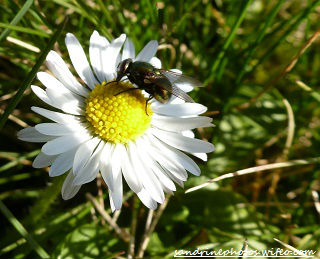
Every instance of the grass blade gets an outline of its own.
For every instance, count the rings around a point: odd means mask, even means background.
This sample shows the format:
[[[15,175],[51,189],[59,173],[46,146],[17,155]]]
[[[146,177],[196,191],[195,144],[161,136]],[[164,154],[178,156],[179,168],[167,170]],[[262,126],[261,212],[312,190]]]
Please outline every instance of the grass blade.
[[[288,35],[296,29],[301,23],[304,19],[308,18],[308,15],[320,4],[320,0],[318,0],[314,2],[308,7],[299,15],[297,17],[295,21],[285,32],[277,41],[273,44],[272,45],[259,60],[259,62],[252,68],[250,72],[252,72],[260,65],[266,60],[270,57],[274,50],[286,39]]]
[[[2,129],[6,122],[9,116],[14,109],[21,100],[24,92],[30,85],[34,78],[37,72],[44,61],[48,53],[52,48],[57,39],[64,28],[68,19],[67,17],[59,26],[56,32],[52,36],[49,41],[48,44],[41,54],[31,71],[23,82],[20,88],[7,107],[0,119],[0,130]]]
[[[5,205],[1,200],[0,203],[0,209],[1,211],[6,217],[14,227],[29,243],[41,258],[48,258],[50,257],[46,251],[39,245],[27,231],[23,226],[15,217],[11,212]]]
[[[33,2],[33,0],[27,0],[23,6],[11,22],[10,25],[14,26],[15,25],[22,19],[25,14],[29,9],[31,6]],[[4,40],[9,34],[11,31],[11,29],[9,28],[7,28],[1,33],[0,38],[0,42]]]
[[[234,38],[236,34],[237,30],[241,24],[249,7],[252,2],[252,0],[247,0],[247,1],[239,16],[239,17],[234,25],[231,30],[220,52],[219,53],[217,58],[213,64],[211,70],[211,74],[207,81],[211,81],[214,79],[215,73],[219,65],[224,57],[226,52]]]
[[[273,9],[268,17],[256,39],[254,43],[250,48],[247,56],[244,62],[236,80],[236,84],[239,84],[241,81],[246,72],[246,70],[245,70],[255,51],[263,39],[268,29],[275,17],[278,12],[285,1],[286,0],[280,0]]]
[[[10,25],[3,23],[0,22],[0,28],[11,29],[9,30],[17,31],[30,34],[37,35],[43,37],[50,37],[47,33],[40,31],[19,26],[14,25]]]
[[[16,159],[5,164],[1,166],[0,167],[0,172],[3,172],[17,165],[22,161],[28,159],[29,159],[35,156],[39,153],[39,150],[34,150],[36,151],[33,151],[24,155],[22,155]]]

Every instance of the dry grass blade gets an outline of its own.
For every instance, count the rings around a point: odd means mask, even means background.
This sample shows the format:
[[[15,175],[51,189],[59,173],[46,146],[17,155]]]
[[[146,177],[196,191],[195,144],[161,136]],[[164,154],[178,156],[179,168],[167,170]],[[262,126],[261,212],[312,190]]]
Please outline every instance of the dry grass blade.
[[[17,45],[34,52],[39,53],[40,51],[40,49],[39,48],[34,46],[30,44],[15,38],[8,36],[7,38],[7,42],[8,41],[12,43]]]
[[[134,196],[133,199],[132,217],[131,221],[130,238],[128,249],[128,254],[127,258],[130,259],[132,259],[134,256],[135,246],[136,236],[136,232],[138,221],[138,214],[139,204],[136,196]]]
[[[283,69],[281,73],[268,83],[267,84],[259,93],[248,101],[248,102],[241,105],[236,108],[239,110],[249,108],[252,104],[256,102],[259,98],[273,87],[274,87],[277,81],[279,80],[292,70],[292,69],[296,64],[299,59],[303,54],[312,44],[318,37],[320,34],[320,30],[319,28],[300,49],[296,55],[292,58],[287,66]]]
[[[316,210],[320,216],[320,204],[319,195],[317,191],[316,190],[312,190],[311,193],[314,203],[314,205],[316,209]]]
[[[212,179],[203,184],[193,187],[185,191],[187,192],[184,193],[188,193],[203,188],[211,183],[219,181],[224,179],[231,178],[237,176],[249,174],[254,173],[261,171],[263,171],[275,169],[279,168],[290,167],[300,165],[306,165],[320,162],[320,157],[315,158],[305,159],[304,159],[288,161],[286,162],[275,163],[259,166],[248,168],[230,173],[228,173]]]
[[[307,258],[309,257],[313,257],[311,254],[311,256],[304,253],[300,250],[297,249],[292,246],[281,241],[275,238],[273,239],[285,247],[289,250],[294,252],[295,253],[300,256],[307,257]]]
[[[295,124],[294,114],[291,106],[287,99],[283,99],[283,102],[286,108],[288,116],[288,132],[284,150],[283,153],[283,158],[287,159],[290,147],[292,146],[293,138],[294,138]]]
[[[166,207],[170,199],[171,195],[168,195],[163,203],[159,208],[152,221],[151,224],[149,223],[153,213],[149,213],[148,217],[145,231],[141,241],[139,249],[137,254],[137,258],[143,258],[144,254],[150,240],[150,237],[156,226]]]
[[[14,122],[20,126],[24,128],[30,127],[29,125],[17,117],[11,114],[10,114],[8,118],[10,120]],[[0,109],[0,114],[2,115],[4,112],[4,110]]]
[[[126,231],[122,229],[114,222],[109,214],[101,207],[99,203],[91,194],[87,193],[86,196],[88,200],[90,200],[96,209],[100,214],[109,224],[115,231],[120,238],[126,242],[129,242],[130,236],[129,238],[129,234]]]

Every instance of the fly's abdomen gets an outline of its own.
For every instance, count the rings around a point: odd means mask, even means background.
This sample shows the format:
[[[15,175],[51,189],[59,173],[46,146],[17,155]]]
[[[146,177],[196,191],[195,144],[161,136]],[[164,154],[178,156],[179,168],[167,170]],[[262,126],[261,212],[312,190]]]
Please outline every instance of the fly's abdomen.
[[[155,81],[156,83],[153,87],[155,88],[153,92],[155,93],[153,95],[155,99],[162,103],[167,103],[172,95],[170,91],[166,90],[169,88],[172,88],[171,82],[165,77],[163,76],[159,77],[157,77]]]

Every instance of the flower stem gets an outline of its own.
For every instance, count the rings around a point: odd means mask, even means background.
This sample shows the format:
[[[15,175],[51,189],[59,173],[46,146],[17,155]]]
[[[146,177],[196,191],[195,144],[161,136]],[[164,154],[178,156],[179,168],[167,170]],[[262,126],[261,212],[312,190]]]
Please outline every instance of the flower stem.
[[[170,199],[171,195],[169,194],[159,208],[152,221],[150,225],[150,222],[153,214],[153,210],[152,212],[149,212],[146,224],[145,232],[144,232],[139,248],[137,255],[137,258],[143,258],[144,254],[150,240],[150,237],[154,230],[168,203]]]
[[[139,206],[139,202],[136,196],[134,194],[133,198],[132,217],[131,224],[130,239],[128,249],[128,259],[132,259],[134,257],[135,243],[136,238],[135,240],[136,233],[138,212]]]
[[[120,228],[112,219],[110,215],[102,208],[97,200],[89,193],[87,193],[86,196],[88,200],[90,200],[96,209],[101,215],[109,224],[115,231],[116,233],[120,238],[126,242],[129,242],[129,235],[125,230]]]

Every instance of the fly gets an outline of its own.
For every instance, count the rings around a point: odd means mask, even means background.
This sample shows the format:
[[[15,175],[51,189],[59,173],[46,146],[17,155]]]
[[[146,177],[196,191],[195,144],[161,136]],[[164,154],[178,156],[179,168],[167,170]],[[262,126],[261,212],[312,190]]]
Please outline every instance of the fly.
[[[132,88],[122,91],[117,94],[118,95],[124,92],[139,89],[146,91],[150,95],[146,102],[146,114],[147,112],[147,105],[149,101],[153,98],[160,102],[164,104],[168,102],[173,95],[185,101],[185,102],[194,103],[193,99],[177,86],[177,84],[184,84],[186,83],[195,87],[199,87],[203,85],[195,79],[183,75],[175,72],[156,68],[149,63],[140,61],[134,61],[129,58],[120,62],[117,68],[117,76],[115,81],[118,82],[125,76],[127,76],[130,82],[135,84],[138,88]]]

